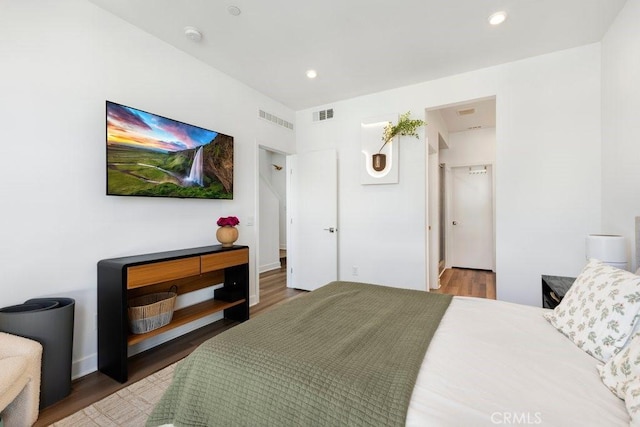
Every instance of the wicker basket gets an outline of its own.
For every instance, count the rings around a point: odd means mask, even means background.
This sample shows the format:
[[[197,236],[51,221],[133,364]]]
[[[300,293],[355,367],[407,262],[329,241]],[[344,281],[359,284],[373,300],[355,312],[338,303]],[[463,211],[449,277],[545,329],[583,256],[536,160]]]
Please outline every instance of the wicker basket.
[[[171,321],[173,314],[177,293],[171,291],[169,292],[162,292],[145,295],[138,297],[129,300],[128,316],[130,329],[133,334],[143,334],[166,325]]]

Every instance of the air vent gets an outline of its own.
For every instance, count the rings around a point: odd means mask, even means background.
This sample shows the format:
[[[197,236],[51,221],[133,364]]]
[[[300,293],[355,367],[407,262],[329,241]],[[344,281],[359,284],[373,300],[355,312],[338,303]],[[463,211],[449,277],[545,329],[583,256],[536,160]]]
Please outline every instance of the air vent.
[[[313,115],[313,121],[323,121],[331,119],[334,117],[334,112],[332,108],[329,109],[317,111],[312,113]]]
[[[286,128],[292,130],[294,129],[294,125],[291,123],[270,113],[266,112],[262,110],[259,110],[259,118],[266,120],[275,124]]]
[[[469,108],[465,109],[457,110],[457,113],[459,116],[470,115],[475,113],[475,108]]]
[[[480,125],[476,125],[478,126],[474,126],[468,127],[468,130],[473,130],[480,129],[483,127]]]

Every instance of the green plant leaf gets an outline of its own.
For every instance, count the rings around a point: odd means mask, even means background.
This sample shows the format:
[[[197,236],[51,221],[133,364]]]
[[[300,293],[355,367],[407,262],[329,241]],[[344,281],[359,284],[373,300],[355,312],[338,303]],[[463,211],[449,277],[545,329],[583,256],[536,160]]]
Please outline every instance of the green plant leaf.
[[[423,120],[417,119],[410,119],[410,111],[408,111],[401,115],[396,125],[394,125],[390,122],[384,127],[382,139],[383,143],[379,151],[380,152],[388,142],[389,144],[395,136],[413,136],[419,139],[418,133],[416,132],[418,128],[426,124]]]

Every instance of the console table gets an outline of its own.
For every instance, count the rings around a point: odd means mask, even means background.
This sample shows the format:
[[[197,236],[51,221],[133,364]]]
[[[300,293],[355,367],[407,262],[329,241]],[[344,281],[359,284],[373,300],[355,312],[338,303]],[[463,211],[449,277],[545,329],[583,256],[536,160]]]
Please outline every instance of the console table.
[[[126,382],[128,378],[128,346],[135,344],[213,313],[224,311],[224,318],[243,322],[249,319],[249,249],[245,245],[226,248],[216,245],[211,246],[101,260],[98,264],[98,369],[120,382]],[[171,322],[162,327],[143,334],[133,334],[129,332],[127,299],[150,293],[170,291],[171,287],[178,295],[221,284],[224,286],[211,292],[211,299],[174,311]]]

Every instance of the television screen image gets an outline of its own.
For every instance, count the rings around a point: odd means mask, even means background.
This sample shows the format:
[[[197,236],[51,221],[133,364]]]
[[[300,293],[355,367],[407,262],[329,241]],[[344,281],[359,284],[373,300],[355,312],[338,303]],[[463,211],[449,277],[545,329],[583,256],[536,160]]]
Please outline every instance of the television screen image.
[[[233,199],[233,137],[112,102],[106,100],[107,166],[107,194],[111,195],[217,199]]]

